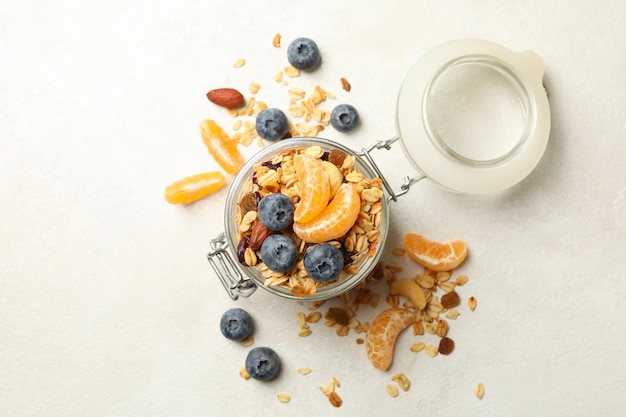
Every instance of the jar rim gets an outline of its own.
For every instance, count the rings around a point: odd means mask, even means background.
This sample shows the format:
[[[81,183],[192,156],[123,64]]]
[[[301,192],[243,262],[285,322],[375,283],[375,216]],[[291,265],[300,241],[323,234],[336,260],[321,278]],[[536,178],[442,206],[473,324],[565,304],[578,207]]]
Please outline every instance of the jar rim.
[[[443,65],[428,82],[423,96],[422,115],[424,125],[429,138],[447,157],[462,164],[473,166],[482,166],[486,167],[498,165],[514,157],[520,150],[529,136],[535,123],[535,111],[530,99],[528,89],[506,62],[491,56],[481,54],[463,55]],[[477,67],[490,70],[501,76],[503,81],[512,89],[520,105],[519,111],[523,119],[523,127],[515,139],[515,143],[506,150],[495,156],[486,158],[473,157],[462,153],[454,149],[442,136],[436,126],[433,115],[432,103],[435,88],[447,74],[459,68],[468,66]]]

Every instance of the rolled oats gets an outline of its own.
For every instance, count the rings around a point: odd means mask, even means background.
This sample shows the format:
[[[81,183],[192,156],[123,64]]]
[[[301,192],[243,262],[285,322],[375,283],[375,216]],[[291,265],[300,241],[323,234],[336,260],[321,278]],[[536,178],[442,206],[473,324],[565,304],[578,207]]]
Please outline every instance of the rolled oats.
[[[277,394],[277,399],[282,403],[288,403],[291,399],[290,395],[286,393],[281,393]]]
[[[249,86],[249,92],[252,94],[257,94],[260,88],[260,84],[254,81],[252,81]]]
[[[468,281],[468,276],[464,274],[458,276],[455,281],[458,286],[462,286],[466,284]]]
[[[277,33],[273,38],[272,43],[275,48],[279,48],[281,45],[281,34]]]
[[[240,342],[241,346],[246,347],[248,347],[254,344],[254,337],[252,336],[247,337],[247,338]]]
[[[457,308],[452,308],[446,312],[445,317],[449,319],[454,320],[460,315],[460,313]]]
[[[410,350],[413,352],[419,352],[423,350],[424,350],[425,346],[426,346],[424,342],[418,341],[419,342],[415,342],[411,345]]]
[[[308,323],[316,323],[320,320],[322,316],[321,312],[317,311],[315,311],[310,313],[306,316],[305,321]]]
[[[245,59],[241,58],[237,58],[233,64],[233,67],[236,68],[240,68],[244,66],[245,64]]]
[[[307,375],[311,373],[313,371],[310,368],[306,367],[301,367],[297,369],[298,373],[302,375]]]
[[[284,68],[284,72],[287,76],[292,77],[298,77],[300,74],[300,70],[292,66],[288,66]]]
[[[390,384],[386,385],[386,390],[388,394],[392,397],[397,397],[399,394],[398,388],[394,385],[393,384]]]
[[[427,354],[432,357],[433,357],[437,356],[438,352],[438,347],[431,345],[426,345],[424,349]]]
[[[391,377],[391,380],[395,382],[402,390],[406,392],[409,390],[410,386],[410,381],[405,374],[400,372],[395,374]]]
[[[475,395],[478,399],[482,399],[484,395],[485,391],[484,385],[483,382],[479,382],[475,385],[474,389],[474,393]]]
[[[474,311],[477,305],[477,300],[475,297],[471,296],[468,300],[468,306],[471,311]]]

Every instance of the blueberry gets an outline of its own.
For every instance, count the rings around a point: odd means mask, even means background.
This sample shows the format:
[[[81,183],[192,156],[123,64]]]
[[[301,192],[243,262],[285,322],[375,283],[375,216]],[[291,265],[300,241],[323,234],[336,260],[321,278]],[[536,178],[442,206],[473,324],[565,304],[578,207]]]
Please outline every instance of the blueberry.
[[[226,311],[222,316],[220,322],[220,329],[223,335],[230,340],[241,341],[252,335],[253,327],[252,319],[249,313],[240,308],[234,308]]]
[[[328,282],[337,278],[343,269],[344,263],[344,258],[341,250],[336,247],[326,243],[322,243],[313,246],[306,251],[303,261],[305,269],[310,277],[316,281],[321,282]]]
[[[263,138],[267,140],[275,141],[283,138],[288,131],[288,121],[283,111],[277,108],[267,108],[259,113],[256,119],[256,125],[255,125],[257,133]]]
[[[292,224],[293,220],[295,207],[291,199],[284,194],[280,193],[271,193],[262,198],[258,205],[258,216],[262,224],[272,231],[282,231]]]
[[[281,362],[279,357],[275,351],[268,347],[256,347],[250,350],[246,358],[245,367],[247,372],[252,378],[263,381],[268,381],[274,378],[280,370]]]
[[[287,57],[290,64],[294,67],[301,70],[310,70],[316,67],[320,61],[320,53],[317,44],[312,40],[308,38],[300,37],[291,42],[287,50]]]
[[[347,132],[355,128],[359,120],[359,115],[356,109],[352,106],[348,104],[339,104],[332,110],[330,122],[335,129],[341,132]]]
[[[269,236],[264,240],[260,251],[262,260],[269,269],[276,272],[287,272],[293,267],[296,262],[297,254],[297,250],[293,241],[287,236],[280,234],[275,234]]]

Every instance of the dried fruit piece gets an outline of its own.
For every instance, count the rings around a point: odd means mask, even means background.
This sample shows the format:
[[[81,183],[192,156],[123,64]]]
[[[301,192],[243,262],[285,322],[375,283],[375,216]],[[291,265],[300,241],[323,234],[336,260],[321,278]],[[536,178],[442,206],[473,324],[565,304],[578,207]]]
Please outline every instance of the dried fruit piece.
[[[308,243],[320,243],[339,238],[345,235],[355,223],[360,213],[361,201],[358,191],[351,184],[343,183],[335,196],[328,206],[312,220],[307,223],[294,222],[293,229],[298,237]]]
[[[175,204],[189,204],[205,197],[215,192],[224,186],[225,182],[225,176],[220,172],[216,171],[191,176],[184,178],[169,185],[165,189],[165,198],[168,203]]]
[[[328,204],[330,193],[330,186],[327,174],[323,168],[320,160],[308,154],[305,153],[294,156],[294,164],[300,189],[300,201],[297,206],[294,215],[294,221],[301,223],[308,223],[323,210]]]
[[[219,106],[224,107],[228,109],[235,109],[241,107],[244,103],[245,100],[243,95],[236,89],[232,88],[218,88],[210,91],[206,94],[208,99],[215,104]]]
[[[441,303],[443,307],[447,309],[456,307],[458,306],[460,302],[460,298],[458,294],[454,291],[444,294],[441,298]]]
[[[258,205],[260,199],[260,195],[254,192],[250,192],[245,194],[239,202],[239,206],[243,215],[250,211],[257,211]]]
[[[438,350],[440,354],[446,355],[450,354],[454,349],[455,345],[453,340],[447,337],[444,337],[440,340]]]
[[[328,161],[332,163],[339,168],[342,167],[344,161],[347,155],[342,151],[334,149],[329,152],[328,157]]]
[[[390,367],[393,360],[393,351],[396,340],[400,332],[412,324],[415,320],[415,315],[411,310],[400,308],[390,308],[382,312],[372,321],[369,329],[366,334],[366,349],[368,357],[371,362],[377,369],[386,370]]]
[[[237,146],[223,129],[213,120],[204,120],[200,126],[201,133],[203,141],[207,147],[209,152],[220,166],[229,174],[237,174],[243,166],[244,162],[243,158],[237,148]]]
[[[467,246],[464,241],[458,240],[442,243],[431,240],[421,235],[412,233],[408,233],[405,237],[404,242],[404,246],[409,257],[425,267],[435,271],[449,271],[460,265],[467,255]]]

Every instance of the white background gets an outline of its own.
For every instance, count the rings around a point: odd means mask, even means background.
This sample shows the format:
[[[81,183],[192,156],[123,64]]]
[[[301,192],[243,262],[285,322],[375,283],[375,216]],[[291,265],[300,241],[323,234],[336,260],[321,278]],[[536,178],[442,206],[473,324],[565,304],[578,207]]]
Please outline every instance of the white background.
[[[64,1],[2,1],[0,18],[0,416],[245,416],[260,415],[579,416],[616,416],[624,414],[625,352],[626,179],[624,3],[619,1],[329,1]],[[320,46],[324,61],[320,69],[290,82],[306,89],[319,84],[359,109],[363,123],[353,134],[343,135],[327,128],[322,135],[355,148],[395,135],[395,100],[404,75],[422,53],[441,42],[466,37],[486,38],[514,50],[534,49],[546,63],[545,83],[550,95],[552,126],[550,143],[540,165],[526,180],[506,192],[488,196],[455,195],[424,181],[391,208],[392,221],[386,257],[407,231],[418,232],[441,240],[461,238],[468,242],[471,255],[459,270],[470,277],[460,296],[476,296],[479,306],[471,313],[464,304],[449,333],[458,346],[452,355],[433,358],[407,349],[417,338],[408,331],[399,338],[393,367],[385,373],[372,368],[354,334],[342,338],[318,322],[309,338],[299,338],[294,314],[307,308],[260,290],[251,298],[232,302],[204,259],[210,239],[222,230],[226,189],[189,207],[167,205],[163,198],[164,186],[184,176],[219,169],[200,141],[199,121],[211,117],[230,130],[233,119],[206,99],[207,90],[230,85],[244,91],[253,79],[262,85],[257,98],[287,110],[287,89],[273,81],[274,74],[286,65],[287,42],[298,36],[312,37]],[[237,374],[249,349],[222,338],[217,325],[222,311],[235,306],[246,308],[256,319],[255,346],[270,345],[283,357],[283,373],[269,384],[243,379]],[[398,149],[378,154],[376,159],[394,183],[414,171]],[[412,382],[411,390],[391,399],[384,390],[394,372],[404,372]],[[335,410],[318,390],[336,376],[344,406]],[[471,391],[478,380],[485,383],[486,396],[478,401]],[[346,77],[354,87],[349,94],[340,89],[339,78]],[[276,393],[287,392],[293,398],[287,405],[277,402]],[[272,48],[272,37],[282,33],[283,48]],[[373,319],[375,309],[360,311],[361,320]],[[302,365],[314,369],[307,377],[295,372]],[[241,56],[248,63],[236,70],[232,63]],[[247,157],[257,149],[255,144],[241,150]]]

